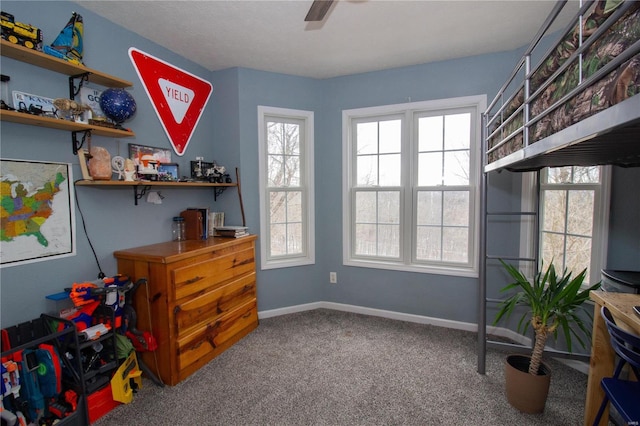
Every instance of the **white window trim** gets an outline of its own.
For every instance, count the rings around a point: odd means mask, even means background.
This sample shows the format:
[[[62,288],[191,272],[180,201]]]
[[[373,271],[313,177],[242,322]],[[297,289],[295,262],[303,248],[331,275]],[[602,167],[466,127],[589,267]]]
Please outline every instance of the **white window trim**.
[[[351,266],[424,273],[456,276],[477,278],[479,273],[479,237],[480,207],[479,199],[481,163],[481,113],[486,110],[487,99],[486,95],[471,96],[416,102],[343,110],[342,115],[342,130],[343,162],[342,166],[343,176],[342,200],[343,208],[343,265]],[[469,172],[474,174],[476,180],[475,185],[471,190],[470,196],[474,204],[469,233],[473,235],[471,267],[440,266],[390,262],[382,260],[371,260],[355,259],[351,257],[351,193],[350,189],[353,172],[353,154],[351,148],[351,120],[378,115],[405,114],[412,114],[418,110],[433,109],[454,109],[473,106],[477,111],[475,131],[476,135],[476,145],[471,152],[472,159]]]
[[[600,176],[601,180],[600,196],[600,200],[595,200],[596,204],[594,214],[594,218],[592,244],[592,258],[590,268],[590,276],[588,280],[590,284],[598,283],[601,279],[601,271],[606,265],[608,250],[611,183],[612,166],[601,166]],[[535,207],[534,202],[536,187],[536,173],[524,173],[522,180],[522,194],[521,203],[522,211],[536,211],[540,212],[540,206]],[[527,246],[526,238],[533,236],[539,240],[540,236],[535,236],[532,228],[533,224],[527,224],[523,221],[521,225],[521,230],[520,249],[521,257],[528,257],[532,255],[539,260],[540,253],[531,253],[531,248]],[[532,268],[531,262],[522,262],[521,266]],[[539,244],[538,251],[541,248]]]
[[[309,111],[263,106],[259,105],[258,110],[259,177],[260,223],[261,234],[265,236],[260,243],[261,263],[261,270],[300,266],[304,265],[315,264],[315,209],[314,204],[315,196],[314,187],[314,111]],[[301,255],[273,260],[269,260],[267,251],[269,245],[267,215],[266,184],[266,163],[265,116],[280,116],[284,118],[293,118],[305,121],[304,148],[304,167],[302,179],[306,187],[306,209],[305,228],[307,244],[305,251],[306,255]]]

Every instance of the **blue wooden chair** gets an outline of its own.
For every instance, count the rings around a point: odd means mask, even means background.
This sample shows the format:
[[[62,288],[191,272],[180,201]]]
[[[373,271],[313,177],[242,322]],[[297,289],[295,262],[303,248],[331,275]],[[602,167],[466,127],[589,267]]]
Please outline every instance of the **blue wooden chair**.
[[[602,378],[601,385],[605,395],[593,424],[597,426],[609,402],[615,407],[620,416],[627,424],[640,425],[640,381],[624,380],[619,377],[624,366],[628,364],[638,380],[640,380],[640,337],[623,330],[617,326],[609,310],[604,305],[601,310],[601,314],[611,337],[611,344],[619,360],[612,378]]]

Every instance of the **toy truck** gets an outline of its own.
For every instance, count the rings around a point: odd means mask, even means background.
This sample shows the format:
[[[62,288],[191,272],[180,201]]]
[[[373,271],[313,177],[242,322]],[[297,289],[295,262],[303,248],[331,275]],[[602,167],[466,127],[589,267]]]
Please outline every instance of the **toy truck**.
[[[1,22],[1,33],[2,39],[6,40],[14,44],[19,44],[31,49],[42,51],[43,37],[40,29],[31,25],[18,22],[16,23],[13,15],[3,11],[0,12]]]

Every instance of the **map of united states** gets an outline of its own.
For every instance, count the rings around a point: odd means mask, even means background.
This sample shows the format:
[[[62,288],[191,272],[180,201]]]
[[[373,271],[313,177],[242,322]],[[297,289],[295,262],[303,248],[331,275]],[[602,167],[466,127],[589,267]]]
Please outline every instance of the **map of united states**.
[[[60,190],[60,185],[67,179],[62,173],[58,172],[53,179],[46,182],[34,191],[29,191],[25,183],[17,180],[3,179],[0,183],[0,209],[1,218],[0,237],[1,241],[9,242],[20,236],[34,236],[40,245],[47,247],[49,243],[48,239],[41,233],[41,227],[53,213],[53,199]]]
[[[12,159],[0,159],[0,267],[10,267],[75,255],[75,220],[73,204],[72,170],[70,163],[65,163]]]

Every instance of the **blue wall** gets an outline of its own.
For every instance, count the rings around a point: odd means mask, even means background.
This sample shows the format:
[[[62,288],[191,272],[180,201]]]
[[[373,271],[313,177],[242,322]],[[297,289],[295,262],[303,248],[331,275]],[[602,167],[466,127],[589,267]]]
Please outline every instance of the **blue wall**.
[[[17,20],[38,25],[44,30],[46,44],[50,43],[75,10],[83,15],[85,26],[85,62],[88,66],[134,82],[132,93],[138,104],[137,116],[128,125],[137,133],[133,140],[93,137],[93,144],[107,147],[112,154],[126,155],[128,142],[170,148],[169,143],[127,55],[128,48],[133,46],[213,82],[213,94],[184,157],[173,156],[183,170],[188,170],[189,162],[197,156],[226,165],[234,175],[235,166],[240,169],[246,221],[252,232],[259,233],[258,152],[257,106],[262,105],[315,111],[316,229],[316,265],[258,272],[258,304],[261,311],[320,301],[336,302],[473,323],[477,318],[477,279],[350,267],[342,266],[342,154],[341,113],[345,109],[463,96],[487,94],[489,101],[511,70],[519,52],[507,52],[323,80],[312,79],[240,68],[211,72],[72,3],[64,2],[26,2],[4,1],[1,9],[15,15]],[[78,188],[76,193],[102,269],[108,275],[117,274],[114,250],[169,240],[170,218],[187,206],[197,205],[225,211],[227,224],[240,224],[240,210],[236,192],[228,190],[214,203],[212,191],[199,189],[162,189],[163,205],[144,203],[134,206],[130,190]],[[77,282],[96,279],[98,270],[77,214],[78,254],[71,258],[0,269],[1,326],[6,326],[35,317],[54,307],[43,298]],[[2,122],[2,158],[47,160],[73,163],[75,178],[81,177],[78,162],[71,152],[70,134],[66,132]],[[639,203],[637,195],[631,202],[623,187],[639,178],[637,170],[615,170],[614,179],[623,183],[614,190],[614,207],[626,210],[630,203],[635,210],[611,215],[612,238],[609,261],[615,252],[615,268],[640,268],[640,233],[637,229]],[[11,89],[53,97],[68,97],[65,77],[2,57],[2,73],[11,76]],[[494,173],[491,180],[490,202],[495,209],[518,208],[520,179],[518,174]],[[497,248],[509,244],[517,248],[518,241],[491,239]],[[328,271],[338,272],[338,285],[328,284]],[[152,7],[152,3],[141,2],[134,7]]]
[[[1,10],[14,14],[17,20],[39,26],[43,31],[46,44],[50,44],[70,18],[72,11],[78,11],[84,18],[84,62],[89,67],[133,82],[132,94],[138,105],[136,116],[125,124],[134,130],[136,138],[111,139],[93,136],[92,145],[105,147],[113,154],[127,155],[129,142],[171,149],[170,144],[128,56],[128,48],[133,46],[206,79],[210,77],[209,71],[153,43],[119,27],[69,2],[4,2]],[[214,208],[213,191],[209,189],[162,189],[163,205],[157,205],[143,202],[134,207],[132,189],[100,189],[77,187],[76,194],[86,222],[87,229],[103,271],[109,276],[117,273],[113,251],[120,249],[170,240],[171,218],[186,207],[205,205]],[[77,255],[59,260],[38,262],[23,266],[4,268],[0,270],[1,323],[3,327],[33,318],[56,307],[54,303],[45,300],[46,295],[59,292],[77,282],[96,280],[99,270],[82,228],[80,216],[76,210],[77,236]],[[81,177],[78,160],[72,153],[70,132],[1,122],[1,157],[6,158],[56,161],[72,163],[75,180]],[[2,73],[11,77],[10,90],[18,90],[54,98],[68,96],[68,77],[2,57]],[[200,155],[214,160],[212,132],[213,103],[209,103],[184,157],[172,156],[183,170],[189,170],[189,161]],[[228,191],[220,198],[229,199],[233,194]],[[146,7],[147,3],[140,3],[135,7]]]

